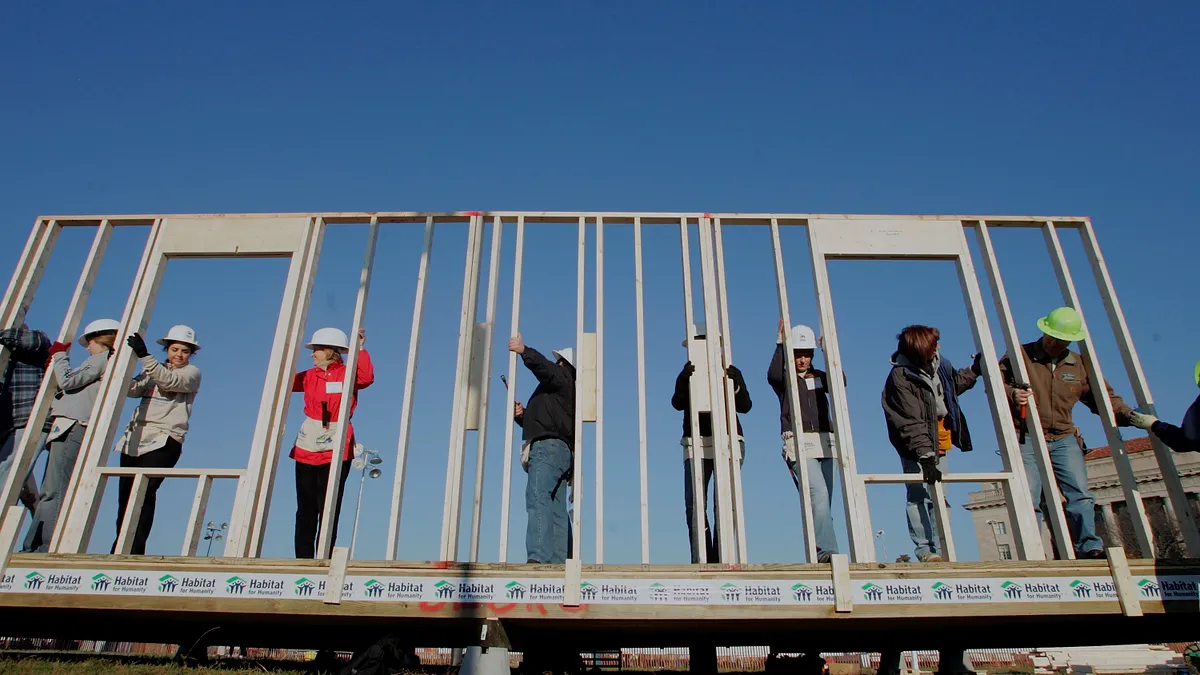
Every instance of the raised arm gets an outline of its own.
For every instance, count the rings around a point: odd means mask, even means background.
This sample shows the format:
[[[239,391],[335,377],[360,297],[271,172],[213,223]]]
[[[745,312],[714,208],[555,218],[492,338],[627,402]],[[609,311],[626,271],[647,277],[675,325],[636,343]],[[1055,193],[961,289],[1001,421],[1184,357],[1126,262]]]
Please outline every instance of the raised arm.
[[[540,384],[552,390],[560,391],[571,388],[574,383],[568,368],[561,367],[552,362],[535,349],[525,346],[521,355],[524,365],[534,374]]]
[[[690,400],[689,380],[695,369],[694,365],[688,361],[678,375],[676,381],[674,390],[671,401],[672,406],[675,410],[682,411],[688,408]]]
[[[162,391],[174,393],[197,393],[200,387],[201,377],[199,369],[195,366],[190,364],[182,368],[170,369],[152,356],[148,355],[140,359],[143,366],[143,373]]]
[[[768,382],[774,391],[778,394],[782,394],[786,386],[786,370],[785,347],[782,343],[777,345],[775,350],[767,372],[767,378]]]
[[[90,357],[77,369],[71,370],[68,358],[65,353],[59,352],[53,356],[51,365],[60,388],[68,394],[76,392],[99,380],[103,374],[107,363],[107,357],[100,358]]]
[[[375,375],[372,361],[367,350],[363,349],[359,352],[356,370],[355,389],[364,389],[372,385],[375,380]]]

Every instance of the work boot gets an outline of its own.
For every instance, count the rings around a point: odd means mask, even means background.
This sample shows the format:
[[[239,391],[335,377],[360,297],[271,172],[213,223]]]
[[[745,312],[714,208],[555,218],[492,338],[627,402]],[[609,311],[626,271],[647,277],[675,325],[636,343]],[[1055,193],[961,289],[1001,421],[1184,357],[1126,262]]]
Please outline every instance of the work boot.
[[[1107,558],[1106,551],[1102,549],[1091,550],[1082,552],[1079,557],[1082,559],[1097,560],[1104,560]]]
[[[920,562],[925,563],[940,563],[944,561],[940,555],[936,554],[924,554],[918,558]]]

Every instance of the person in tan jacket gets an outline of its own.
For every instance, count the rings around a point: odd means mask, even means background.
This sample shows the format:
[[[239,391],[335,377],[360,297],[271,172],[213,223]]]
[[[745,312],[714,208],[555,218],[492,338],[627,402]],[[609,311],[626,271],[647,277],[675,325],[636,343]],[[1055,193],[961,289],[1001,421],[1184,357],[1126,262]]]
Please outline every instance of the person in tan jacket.
[[[1085,337],[1080,316],[1072,307],[1060,307],[1036,323],[1043,334],[1039,340],[1022,345],[1023,358],[1031,381],[1025,385],[1017,382],[1008,354],[1001,360],[1000,368],[1018,430],[1023,421],[1019,410],[1032,398],[1038,401],[1039,422],[1045,436],[1056,481],[1064,498],[1068,527],[1078,558],[1104,559],[1104,543],[1096,533],[1094,511],[1095,497],[1089,492],[1084,453],[1073,418],[1074,407],[1080,402],[1098,415],[1095,391],[1080,354],[1069,350],[1070,344]],[[1022,447],[1023,462],[1029,482],[1035,511],[1041,514],[1042,480],[1038,469],[1033,441],[1027,437]],[[1132,426],[1132,409],[1105,384],[1118,426]]]

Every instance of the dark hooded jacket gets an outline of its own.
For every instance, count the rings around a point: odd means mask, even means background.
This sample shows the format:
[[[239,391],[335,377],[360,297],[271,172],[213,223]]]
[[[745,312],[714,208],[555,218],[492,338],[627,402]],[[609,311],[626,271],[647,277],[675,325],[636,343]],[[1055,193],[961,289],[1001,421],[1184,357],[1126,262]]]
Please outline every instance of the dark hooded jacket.
[[[523,428],[523,440],[528,443],[551,438],[562,440],[574,451],[575,384],[576,374],[571,365],[560,366],[548,359],[535,349],[527,346],[521,356],[525,365],[535,376],[539,383],[525,407],[523,415],[514,419]]]
[[[688,369],[688,363],[683,368],[677,377],[675,388],[672,398],[672,405],[674,409],[683,411],[683,436],[688,438],[692,437],[692,431],[690,413],[690,391]],[[734,368],[734,383],[735,393],[734,402],[736,412],[740,414],[748,413],[752,407],[752,401],[740,371]],[[711,437],[712,433],[711,413],[701,411],[698,418],[699,431],[702,438]],[[737,435],[742,436],[740,417],[737,421]]]
[[[1200,395],[1186,411],[1181,427],[1160,421],[1155,422],[1150,430],[1161,439],[1168,447],[1178,452],[1200,452]]]
[[[811,366],[807,373],[813,377],[798,377],[799,386],[797,391],[801,410],[802,432],[836,432],[831,420],[828,390],[828,374],[824,371]],[[787,373],[792,371],[784,356],[784,347],[781,343],[776,349],[768,369],[767,380],[779,399],[780,407],[781,434],[793,430],[790,398],[786,385]],[[819,388],[815,388],[818,381],[823,385]]]
[[[887,379],[882,395],[882,404],[890,441],[902,458],[915,459],[938,455],[938,406],[934,398],[934,391],[930,382],[932,373],[922,373],[919,368],[897,353],[892,356],[893,368]],[[973,449],[965,417],[958,403],[958,396],[974,386],[979,377],[969,368],[955,370],[947,359],[941,358],[937,368],[937,376],[944,394],[945,423],[951,434],[952,444],[967,453]]]

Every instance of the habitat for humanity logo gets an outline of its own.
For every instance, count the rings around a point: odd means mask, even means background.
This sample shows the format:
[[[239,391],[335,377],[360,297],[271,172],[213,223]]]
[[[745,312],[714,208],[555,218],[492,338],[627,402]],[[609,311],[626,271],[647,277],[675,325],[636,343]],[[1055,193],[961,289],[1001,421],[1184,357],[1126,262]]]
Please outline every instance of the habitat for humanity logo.
[[[656,582],[649,586],[651,600],[658,602],[665,602],[669,600],[669,591],[665,585]]]
[[[295,581],[295,587],[294,591],[297,596],[306,597],[312,596],[316,589],[316,584],[306,578],[303,577]]]
[[[37,590],[41,588],[46,579],[43,575],[36,571],[33,571],[26,575],[24,585],[26,589],[33,590]]]
[[[944,582],[938,581],[932,585],[933,594],[935,599],[944,601],[947,600],[953,600],[953,595],[954,589]]]
[[[1092,593],[1092,588],[1089,584],[1079,580],[1074,580],[1069,585],[1072,590],[1075,597],[1080,598],[1090,598]]]
[[[244,592],[247,587],[247,582],[236,575],[226,580],[226,585],[227,593],[236,595],[244,593]]]
[[[96,591],[107,591],[111,587],[112,579],[103,573],[99,573],[92,577],[92,589]]]
[[[169,574],[162,576],[159,580],[159,592],[166,593],[174,593],[178,587],[179,582],[176,578]]]
[[[1005,599],[1012,600],[1020,600],[1022,597],[1022,587],[1018,584],[1010,580],[1005,580],[1000,586],[1003,592]]]
[[[453,597],[455,590],[455,586],[451,583],[445,580],[441,580],[434,585],[435,596],[440,599],[449,599]]]
[[[384,584],[374,579],[372,579],[364,584],[364,597],[371,598],[377,598],[381,597],[385,589]]]
[[[588,582],[582,582],[581,585],[580,592],[581,600],[586,600],[593,601],[598,597],[599,590],[596,586]]]
[[[1141,596],[1149,598],[1157,598],[1161,596],[1161,591],[1158,584],[1148,579],[1143,579],[1138,584],[1141,591]]]
[[[721,588],[721,596],[724,601],[731,602],[738,602],[741,600],[742,592],[742,588],[732,583],[726,583]]]
[[[884,592],[882,588],[872,583],[868,583],[861,587],[867,601],[878,601],[882,600]]]
[[[505,594],[507,599],[514,600],[523,599],[528,591],[527,587],[516,581],[510,581],[505,587]]]

